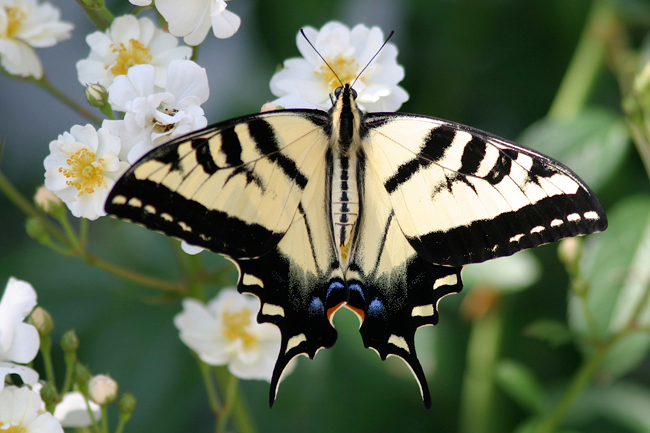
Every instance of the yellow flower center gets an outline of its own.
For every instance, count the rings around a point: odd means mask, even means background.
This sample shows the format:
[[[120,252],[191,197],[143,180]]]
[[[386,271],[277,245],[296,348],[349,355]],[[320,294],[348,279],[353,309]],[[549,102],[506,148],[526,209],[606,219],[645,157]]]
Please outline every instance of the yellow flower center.
[[[5,6],[5,10],[7,15],[8,20],[7,29],[7,37],[14,37],[16,36],[21,26],[23,21],[26,17],[25,11],[17,7],[9,7]]]
[[[80,195],[86,193],[90,194],[94,192],[94,188],[103,185],[103,159],[100,158],[96,163],[95,158],[95,154],[87,149],[83,148],[70,157],[66,162],[70,168],[66,168],[60,167],[59,170],[65,177],[69,179],[65,184],[75,186],[80,193]]]
[[[326,65],[322,65],[320,74],[328,84],[330,92],[332,92],[337,88],[341,86],[341,82],[345,84],[350,83],[357,77],[358,65],[353,58],[346,58],[339,55],[332,59],[327,59],[331,69]]]
[[[119,53],[114,64],[110,69],[114,76],[126,74],[130,67],[139,64],[148,64],[152,61],[152,57],[149,53],[149,48],[145,47],[141,42],[131,39],[126,47],[122,42],[117,46],[113,45],[113,52]]]
[[[24,433],[26,432],[26,428],[19,425],[17,425],[9,426],[8,428],[4,427],[6,423],[0,422],[0,430],[4,433]]]
[[[247,332],[247,327],[251,324],[252,313],[249,309],[244,308],[237,312],[223,312],[223,322],[224,328],[223,333],[226,338],[232,341],[239,339],[241,339],[245,347],[249,347],[255,344],[257,340],[256,337]]]

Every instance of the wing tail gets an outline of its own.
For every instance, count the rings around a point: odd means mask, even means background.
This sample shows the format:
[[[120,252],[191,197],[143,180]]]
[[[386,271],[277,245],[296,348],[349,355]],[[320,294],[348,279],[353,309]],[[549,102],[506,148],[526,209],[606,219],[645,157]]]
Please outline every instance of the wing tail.
[[[404,360],[411,370],[419,385],[423,401],[428,409],[431,405],[431,399],[425,375],[417,356],[414,339],[418,327],[437,324],[439,318],[437,304],[446,295],[459,292],[462,288],[462,284],[459,267],[446,267],[430,264],[415,254],[407,263],[403,271],[405,278],[399,276],[391,281],[386,278],[359,284],[363,289],[362,293],[354,290],[356,282],[351,283],[349,306],[354,310],[358,309],[364,312],[360,331],[365,347],[374,349],[383,361],[389,356],[396,356]]]

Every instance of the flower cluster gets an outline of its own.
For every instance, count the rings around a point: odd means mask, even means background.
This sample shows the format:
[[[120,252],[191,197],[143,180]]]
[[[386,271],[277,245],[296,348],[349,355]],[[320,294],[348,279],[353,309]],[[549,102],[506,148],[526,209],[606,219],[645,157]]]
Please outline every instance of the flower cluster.
[[[63,395],[62,400],[56,407],[54,414],[44,411],[44,405],[40,393],[43,384],[39,382],[39,373],[24,364],[31,363],[37,354],[41,343],[39,333],[43,330],[44,322],[34,317],[40,308],[34,309],[37,302],[37,295],[31,284],[11,277],[0,300],[0,431],[63,433],[62,426],[73,427],[88,427],[92,421],[88,414],[88,403],[96,419],[102,418],[99,406],[92,402],[87,403],[86,398],[79,391],[69,392]],[[18,375],[25,386],[5,385],[8,374]],[[35,326],[24,321],[31,312]]]
[[[93,220],[105,215],[104,208],[105,198],[115,182],[129,166],[155,147],[173,138],[207,126],[207,121],[200,105],[208,101],[209,89],[206,70],[188,59],[192,53],[191,47],[179,46],[177,38],[156,27],[150,19],[126,15],[114,19],[110,27],[104,32],[94,32],[86,37],[91,52],[87,58],[76,63],[79,82],[87,87],[86,93],[92,105],[124,113],[119,120],[105,119],[98,131],[93,125],[76,125],[50,143],[50,154],[45,160],[45,186],[67,205],[73,215]]]
[[[190,3],[173,0],[156,0],[155,7],[168,24],[165,31],[148,18],[126,15],[113,18],[107,28],[85,36],[90,52],[76,64],[78,81],[85,87],[88,101],[106,116],[99,128],[90,124],[73,126],[49,144],[50,153],[44,160],[45,182],[36,199],[45,212],[61,212],[63,202],[75,217],[93,220],[105,215],[104,204],[109,191],[128,167],[150,151],[168,141],[206,126],[207,120],[201,107],[209,98],[208,76],[205,69],[188,59],[197,53],[190,47],[179,45],[178,36],[188,45],[199,45],[211,30],[217,38],[229,38],[239,29],[240,18],[228,10],[225,0],[194,0]],[[298,48],[304,58],[289,59],[270,82],[271,91],[280,98],[264,106],[263,110],[306,107],[330,109],[330,93],[343,83],[354,83],[360,107],[365,110],[395,110],[409,97],[398,84],[403,79],[403,68],[396,63],[397,49],[389,43],[374,57],[385,40],[380,28],[358,25],[352,29],[333,21],[321,29],[305,28],[305,34],[324,58],[325,63],[299,33]],[[39,381],[38,373],[28,366],[39,350],[39,332],[36,327],[23,321],[36,305],[36,293],[29,284],[12,278],[6,288],[0,308],[0,430],[63,432],[61,426],[83,427],[90,424],[89,409],[98,420],[103,406],[115,401],[118,385],[108,376],[98,376],[86,382],[85,395],[75,390],[58,396],[59,403],[44,410],[47,390]],[[182,312],[174,318],[181,340],[209,365],[227,365],[232,374],[245,379],[271,380],[281,338],[279,330],[271,324],[258,324],[255,317],[260,306],[256,298],[239,294],[235,289],[224,289],[206,305],[195,299],[184,299]],[[60,11],[48,3],[38,4],[36,0],[0,0],[0,59],[2,66],[9,74],[39,78],[43,75],[41,63],[33,48],[50,46],[69,37],[73,25],[60,20]],[[7,375],[19,375],[24,386],[4,385]],[[152,0],[130,0],[135,5],[148,8]],[[44,318],[40,311],[32,316],[32,324]],[[195,246],[183,245],[186,251],[199,252]]]

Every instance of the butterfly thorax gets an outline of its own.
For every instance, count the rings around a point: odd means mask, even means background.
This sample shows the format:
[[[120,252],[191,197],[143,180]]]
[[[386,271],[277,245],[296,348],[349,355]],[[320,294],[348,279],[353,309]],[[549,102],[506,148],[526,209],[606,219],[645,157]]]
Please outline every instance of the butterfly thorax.
[[[340,266],[343,271],[347,270],[354,251],[356,226],[360,208],[359,203],[359,193],[357,179],[358,156],[361,140],[359,135],[361,118],[362,114],[355,103],[356,93],[347,83],[346,85],[336,90],[336,103],[330,112],[332,124],[331,146],[333,159],[331,175],[331,218],[334,242]]]

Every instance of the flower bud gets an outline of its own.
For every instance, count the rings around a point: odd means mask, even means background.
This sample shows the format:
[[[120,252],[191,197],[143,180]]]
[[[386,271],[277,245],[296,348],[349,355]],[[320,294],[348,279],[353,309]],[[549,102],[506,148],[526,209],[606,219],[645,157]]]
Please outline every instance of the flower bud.
[[[92,106],[101,108],[107,104],[108,100],[108,92],[106,88],[100,84],[96,83],[97,84],[90,84],[86,87],[85,92],[85,96],[88,101]]]
[[[49,236],[45,228],[43,223],[40,218],[31,217],[26,220],[25,227],[26,233],[32,238],[44,243],[48,241]]]
[[[117,402],[117,406],[120,416],[128,416],[132,413],[136,406],[136,399],[132,394],[127,392],[120,396]]]
[[[77,351],[79,347],[79,340],[74,329],[70,329],[64,333],[61,339],[60,344],[62,348],[65,353],[73,353]]]
[[[41,399],[47,406],[56,402],[58,398],[58,394],[55,385],[51,382],[47,382],[40,391]]]
[[[51,334],[54,328],[54,324],[52,316],[43,307],[37,306],[33,311],[29,317],[29,323],[36,327],[38,331],[41,338],[48,336]]]
[[[54,214],[56,209],[63,207],[63,203],[53,192],[49,190],[44,186],[40,186],[37,191],[34,197],[34,201],[37,207],[43,211],[48,214]]]
[[[261,109],[261,112],[266,112],[270,111],[281,110],[285,108],[281,106],[273,103],[268,102],[264,104]]]
[[[93,377],[88,384],[88,390],[90,398],[96,403],[102,406],[110,404],[117,398],[118,386],[117,382],[108,376],[99,374]]]
[[[73,367],[72,372],[72,381],[76,384],[78,388],[84,395],[88,395],[88,383],[91,378],[91,374],[86,366],[78,362],[76,362]]]
[[[558,248],[558,257],[566,266],[571,267],[577,264],[577,262],[580,256],[581,242],[578,238],[568,238],[561,241]]]

